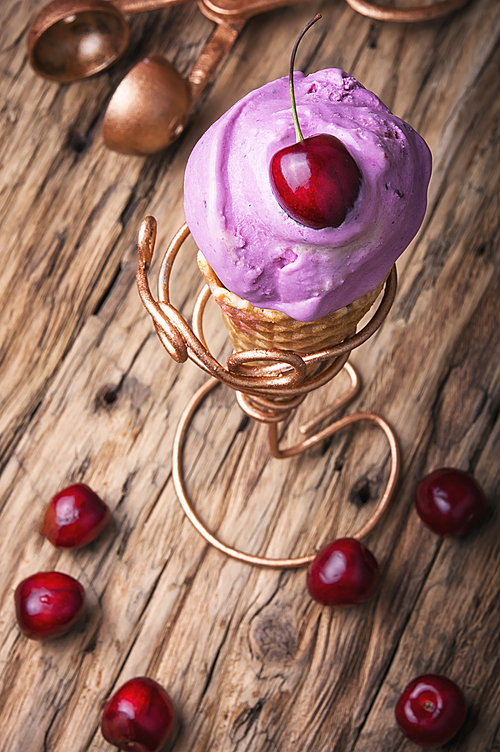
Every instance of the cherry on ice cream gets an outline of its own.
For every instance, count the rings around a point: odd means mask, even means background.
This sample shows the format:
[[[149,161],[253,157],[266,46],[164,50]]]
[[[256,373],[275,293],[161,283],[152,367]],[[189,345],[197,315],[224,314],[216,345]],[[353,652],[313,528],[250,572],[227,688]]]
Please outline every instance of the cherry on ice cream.
[[[304,139],[298,119],[294,90],[293,71],[297,48],[306,31],[322,16],[318,13],[304,28],[296,40],[291,56],[289,77],[291,104],[297,139],[297,143],[283,148],[273,155],[270,166],[270,173],[273,190],[278,202],[287,214],[298,222],[310,228],[321,229],[327,227],[337,227],[342,224],[348,212],[353,206],[359,192],[361,180],[361,174],[356,163],[340,140],[334,136],[324,133]]]
[[[334,136],[327,134],[321,134],[302,140],[277,152],[271,162],[271,174],[276,198],[284,210],[298,222],[312,228],[337,227],[342,224],[348,212],[353,206],[358,195],[361,181],[361,175],[355,162],[343,144]]]

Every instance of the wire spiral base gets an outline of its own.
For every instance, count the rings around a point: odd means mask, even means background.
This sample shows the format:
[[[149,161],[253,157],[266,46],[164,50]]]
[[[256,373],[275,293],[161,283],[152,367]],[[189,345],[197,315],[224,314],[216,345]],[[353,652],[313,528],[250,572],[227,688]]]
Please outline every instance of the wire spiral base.
[[[341,430],[357,422],[368,421],[381,428],[389,443],[391,466],[385,489],[369,519],[352,537],[360,539],[372,530],[385,512],[394,493],[400,466],[398,443],[394,433],[383,417],[371,412],[360,412],[341,418],[319,431],[318,426],[353,399],[360,390],[359,379],[354,369],[347,361],[351,351],[369,339],[381,325],[393,303],[397,286],[396,270],[394,266],[386,281],[382,300],[374,315],[361,331],[354,332],[341,343],[307,355],[285,350],[254,350],[235,352],[227,359],[226,366],[221,365],[208,349],[203,331],[203,313],[211,291],[205,283],[194,306],[192,329],[170,302],[169,285],[173,263],[190,231],[186,224],[178,231],[167,249],[160,268],[157,301],[152,297],[148,281],[148,274],[154,251],[157,226],[155,218],[149,216],[143,220],[138,237],[139,265],[136,278],[140,297],[151,317],[160,340],[167,351],[176,362],[184,362],[189,358],[211,377],[193,396],[181,415],[173,445],[173,481],[182,509],[192,524],[208,543],[227,555],[249,564],[273,568],[295,568],[310,564],[316,553],[294,558],[275,559],[248,554],[224,544],[209,531],[196,513],[187,493],[183,476],[183,454],[186,435],[194,414],[204,399],[221,382],[235,390],[237,403],[246,415],[268,425],[268,437],[270,452],[273,457],[281,459],[299,455]],[[298,430],[310,436],[286,449],[279,448],[277,424],[285,420],[310,392],[326,384],[344,368],[352,381],[345,393]]]

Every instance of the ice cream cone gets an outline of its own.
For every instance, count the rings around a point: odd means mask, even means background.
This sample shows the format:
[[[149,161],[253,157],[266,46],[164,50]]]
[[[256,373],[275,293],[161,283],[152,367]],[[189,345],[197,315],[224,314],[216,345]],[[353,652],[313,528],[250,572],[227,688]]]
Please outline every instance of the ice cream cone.
[[[216,301],[221,308],[225,324],[235,352],[256,349],[272,349],[291,350],[301,353],[309,353],[338,344],[355,331],[357,324],[369,310],[382,290],[384,283],[348,305],[330,314],[311,322],[298,321],[281,312],[259,308],[229,291],[224,287],[200,251],[198,251],[198,265]]]

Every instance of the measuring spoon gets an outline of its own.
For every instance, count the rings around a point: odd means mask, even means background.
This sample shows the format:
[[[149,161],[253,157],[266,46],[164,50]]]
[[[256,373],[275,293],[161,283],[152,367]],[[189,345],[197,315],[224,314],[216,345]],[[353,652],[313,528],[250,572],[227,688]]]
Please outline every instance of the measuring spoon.
[[[41,10],[30,28],[28,36],[28,52],[30,64],[38,74],[45,78],[62,83],[72,82],[91,76],[116,62],[124,52],[128,44],[130,35],[129,27],[124,15],[150,11],[193,0],[113,0],[113,4],[105,0],[53,0]]]

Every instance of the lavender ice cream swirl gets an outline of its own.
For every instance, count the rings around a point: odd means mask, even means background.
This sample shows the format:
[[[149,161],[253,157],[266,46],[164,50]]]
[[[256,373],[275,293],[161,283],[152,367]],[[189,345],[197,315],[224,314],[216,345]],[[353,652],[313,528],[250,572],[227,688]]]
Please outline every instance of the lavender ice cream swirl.
[[[359,195],[344,221],[338,228],[311,229],[290,218],[277,202],[270,183],[269,166],[273,154],[296,141],[290,102],[288,77],[273,81],[245,96],[212,125],[196,145],[186,167],[184,194],[185,217],[195,241],[225,287],[258,307],[279,310],[300,321],[311,321],[344,307],[379,285],[417,232],[424,218],[431,167],[431,154],[424,140],[406,123],[392,114],[374,94],[339,69],[326,69],[305,77],[298,71],[294,75],[298,115],[304,138],[322,133],[334,134],[345,146],[360,168],[362,179]]]

